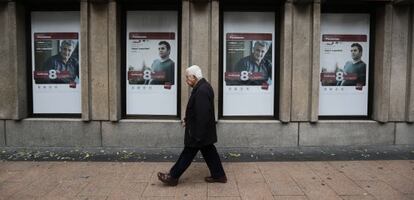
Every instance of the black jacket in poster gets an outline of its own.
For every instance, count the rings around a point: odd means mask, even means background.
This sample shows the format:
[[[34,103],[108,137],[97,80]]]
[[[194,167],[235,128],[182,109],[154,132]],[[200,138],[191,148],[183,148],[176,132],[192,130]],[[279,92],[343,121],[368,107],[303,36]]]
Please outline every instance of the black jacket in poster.
[[[216,143],[217,142],[216,127],[214,108],[214,93],[212,88],[210,84],[203,78],[201,78],[194,87],[187,105],[186,111],[185,124],[186,124],[185,131],[185,137],[184,142],[186,147],[200,147]]]

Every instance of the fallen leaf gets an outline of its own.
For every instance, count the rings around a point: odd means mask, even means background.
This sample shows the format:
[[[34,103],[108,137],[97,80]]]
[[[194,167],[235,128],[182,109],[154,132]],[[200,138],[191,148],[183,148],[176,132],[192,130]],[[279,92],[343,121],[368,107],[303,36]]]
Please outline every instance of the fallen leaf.
[[[237,153],[230,153],[228,154],[232,157],[240,157],[241,154]]]

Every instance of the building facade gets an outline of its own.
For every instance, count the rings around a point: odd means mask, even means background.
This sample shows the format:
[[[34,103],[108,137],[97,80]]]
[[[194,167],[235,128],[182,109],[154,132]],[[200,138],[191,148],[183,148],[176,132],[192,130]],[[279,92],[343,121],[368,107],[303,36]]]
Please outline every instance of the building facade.
[[[408,0],[349,1],[291,0],[269,1],[195,0],[149,1],[91,0],[54,2],[38,0],[28,1],[1,0],[0,5],[0,84],[0,147],[115,147],[166,148],[182,147],[184,132],[181,124],[191,90],[185,83],[184,69],[191,65],[199,65],[215,91],[215,109],[220,147],[254,148],[275,147],[414,144],[414,39],[414,5]],[[72,53],[79,65],[76,78],[68,82],[41,82],[42,72],[36,64],[43,54],[58,54],[64,46],[63,40],[77,41]],[[152,80],[166,76],[164,72],[158,74],[153,65],[159,53],[158,48],[165,47],[159,41],[169,41],[168,53],[174,64],[172,81],[152,85],[139,82],[148,66]],[[265,55],[258,60],[269,59],[268,76],[262,71],[235,70],[236,61],[245,55],[255,59],[256,41],[265,41]],[[348,71],[345,60],[349,59],[354,64],[364,60],[363,82],[345,86],[342,81],[356,81],[359,74]],[[355,42],[364,48],[354,50],[364,54],[359,56],[350,55]],[[48,81],[53,78],[57,69],[44,75]],[[268,80],[257,84],[242,79],[245,74],[249,80]],[[231,82],[232,75],[243,82]],[[67,96],[62,95],[68,88],[72,88]],[[153,57],[148,60],[142,59],[152,53]],[[138,70],[133,63],[143,64]]]

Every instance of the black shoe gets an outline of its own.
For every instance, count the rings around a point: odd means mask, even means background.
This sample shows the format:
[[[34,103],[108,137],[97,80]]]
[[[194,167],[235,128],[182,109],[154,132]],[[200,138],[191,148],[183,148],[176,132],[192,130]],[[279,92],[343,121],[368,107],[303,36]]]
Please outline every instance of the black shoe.
[[[221,183],[225,183],[227,182],[227,178],[226,176],[222,176],[222,177],[215,178],[211,177],[205,177],[205,181],[209,183],[213,183],[216,182]]]
[[[170,174],[169,174],[158,172],[158,174],[157,175],[159,180],[167,185],[172,186],[176,186],[178,183],[178,179],[171,177]]]

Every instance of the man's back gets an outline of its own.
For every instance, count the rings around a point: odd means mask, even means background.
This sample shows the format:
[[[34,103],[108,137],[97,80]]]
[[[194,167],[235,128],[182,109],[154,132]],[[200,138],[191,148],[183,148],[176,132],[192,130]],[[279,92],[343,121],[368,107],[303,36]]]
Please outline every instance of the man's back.
[[[205,79],[201,79],[193,89],[189,100],[187,105],[186,114],[186,126],[185,145],[190,146],[197,147],[212,144],[217,142],[214,106],[214,94],[213,90],[211,86]]]

